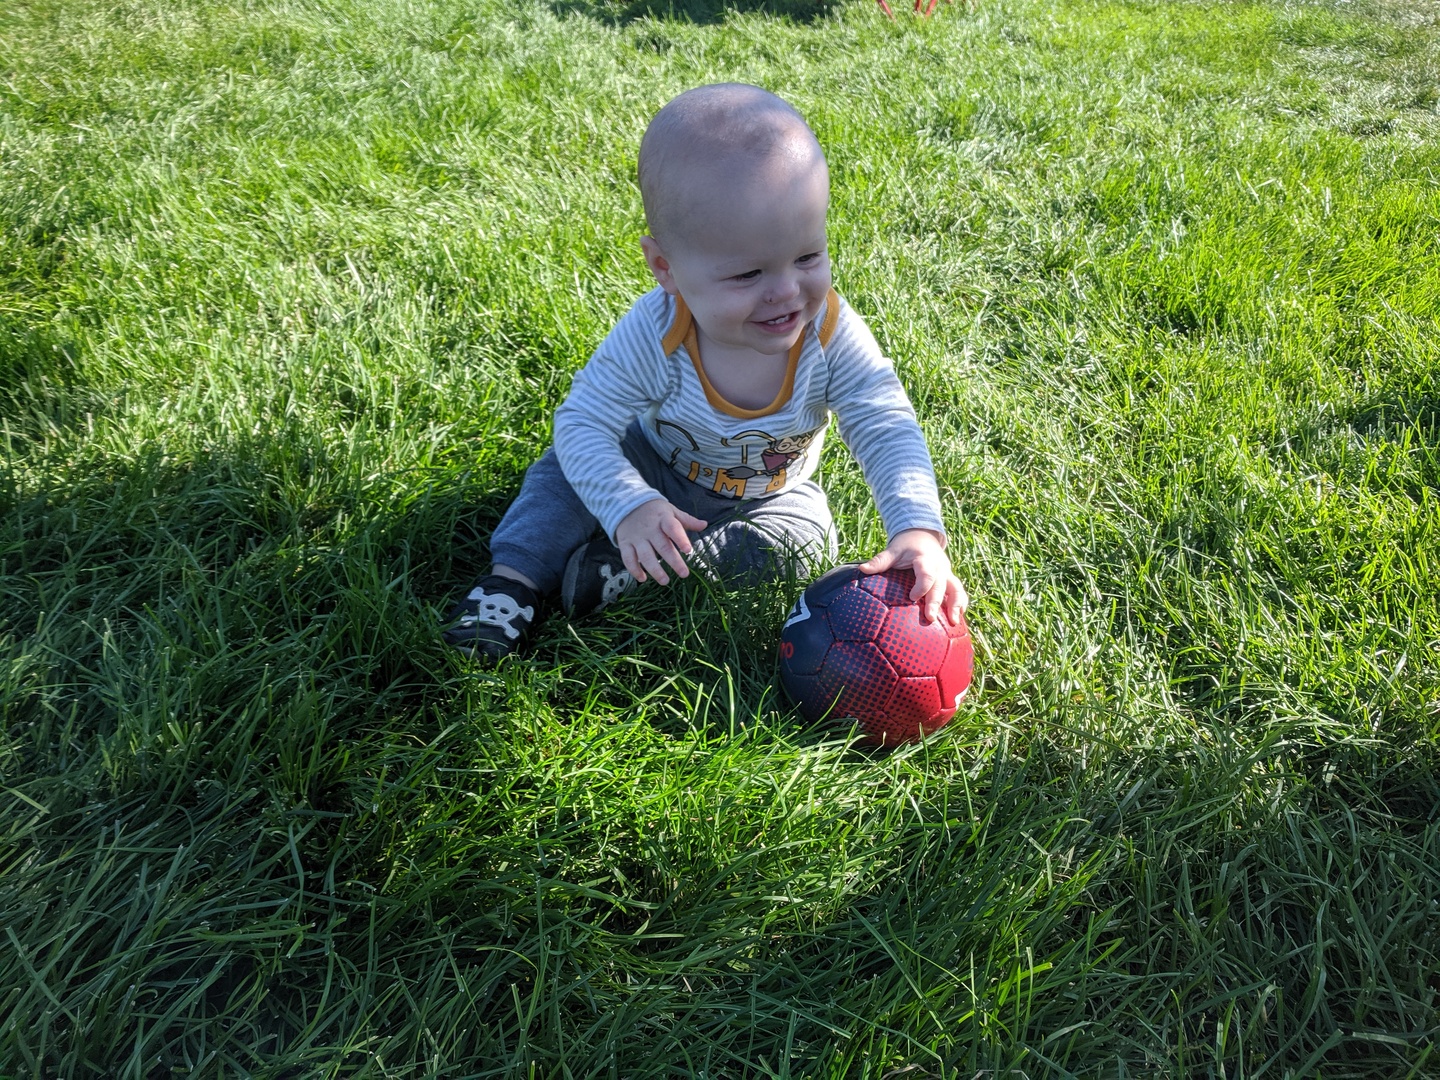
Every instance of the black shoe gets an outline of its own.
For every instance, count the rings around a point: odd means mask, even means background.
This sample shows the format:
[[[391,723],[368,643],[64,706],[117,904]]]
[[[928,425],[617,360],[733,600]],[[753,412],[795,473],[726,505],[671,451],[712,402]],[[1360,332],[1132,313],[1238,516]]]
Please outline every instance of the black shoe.
[[[624,565],[619,550],[607,539],[591,540],[573,552],[565,567],[561,588],[561,602],[566,615],[572,618],[584,616],[603,608],[636,586],[636,581]]]
[[[528,643],[531,629],[541,610],[541,599],[535,591],[519,581],[498,575],[489,575],[480,579],[464,598],[455,604],[446,615],[443,637],[446,642],[478,658],[500,659],[518,650]]]

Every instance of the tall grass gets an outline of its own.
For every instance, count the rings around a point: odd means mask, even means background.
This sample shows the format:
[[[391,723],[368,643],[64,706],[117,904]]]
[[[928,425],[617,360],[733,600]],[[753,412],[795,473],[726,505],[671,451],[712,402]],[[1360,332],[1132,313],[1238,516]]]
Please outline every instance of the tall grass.
[[[1432,3],[1213,3],[990,0],[889,23],[872,4],[696,6],[491,0],[32,0],[0,10],[0,716],[0,1072],[7,1076],[1440,1076],[1440,759],[1439,9]],[[486,562],[486,541],[579,364],[645,283],[633,151],[649,114],[678,90],[718,78],[758,81],[810,117],[831,157],[837,282],[895,358],[929,433],[978,645],[977,684],[956,722],[928,743],[882,755],[799,725],[774,684],[774,638],[794,585],[738,595],[697,584],[642,593],[588,623],[545,622],[534,654],[491,671],[464,664],[438,641],[435,616]],[[822,465],[848,557],[884,541],[862,480],[838,444]]]

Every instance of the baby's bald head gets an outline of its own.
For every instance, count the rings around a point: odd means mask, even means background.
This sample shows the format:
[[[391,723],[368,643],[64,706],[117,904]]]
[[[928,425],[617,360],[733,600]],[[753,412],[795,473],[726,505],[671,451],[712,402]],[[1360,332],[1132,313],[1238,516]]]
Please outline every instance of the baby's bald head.
[[[653,118],[642,140],[639,155],[639,182],[650,232],[664,245],[683,239],[688,221],[702,216],[714,198],[751,182],[786,185],[799,177],[826,170],[825,158],[813,133],[797,111],[780,98],[757,87],[741,84],[718,84],[694,88],[669,101]]]

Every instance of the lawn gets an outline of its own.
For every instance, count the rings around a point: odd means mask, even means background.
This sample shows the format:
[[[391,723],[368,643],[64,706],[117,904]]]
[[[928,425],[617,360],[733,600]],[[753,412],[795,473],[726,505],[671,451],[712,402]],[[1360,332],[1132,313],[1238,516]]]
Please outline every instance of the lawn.
[[[26,1077],[1440,1077],[1440,418],[1440,5],[1434,0],[975,0],[888,21],[871,0],[664,4],[623,0],[0,0],[0,1077]],[[438,641],[437,615],[486,563],[486,542],[578,366],[646,282],[633,155],[648,116],[680,89],[725,78],[765,84],[807,115],[830,155],[836,286],[868,319],[910,390],[930,439],[977,646],[977,682],[952,725],[923,744],[883,753],[799,723],[776,686],[776,638],[795,585],[741,593],[698,583],[642,591],[587,622],[546,621],[533,654],[492,670],[468,664]],[[849,559],[871,555],[885,540],[858,469],[835,439],[821,466]]]

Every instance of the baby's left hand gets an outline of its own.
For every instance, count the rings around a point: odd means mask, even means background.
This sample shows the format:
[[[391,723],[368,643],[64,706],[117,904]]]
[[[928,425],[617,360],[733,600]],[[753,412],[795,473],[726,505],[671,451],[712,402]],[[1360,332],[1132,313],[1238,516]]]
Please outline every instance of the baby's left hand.
[[[909,598],[920,603],[923,620],[933,622],[943,609],[950,623],[955,624],[968,606],[968,595],[963,584],[955,577],[938,535],[926,529],[911,529],[898,532],[881,552],[859,566],[861,573],[874,574],[892,568],[912,568],[916,581]]]

